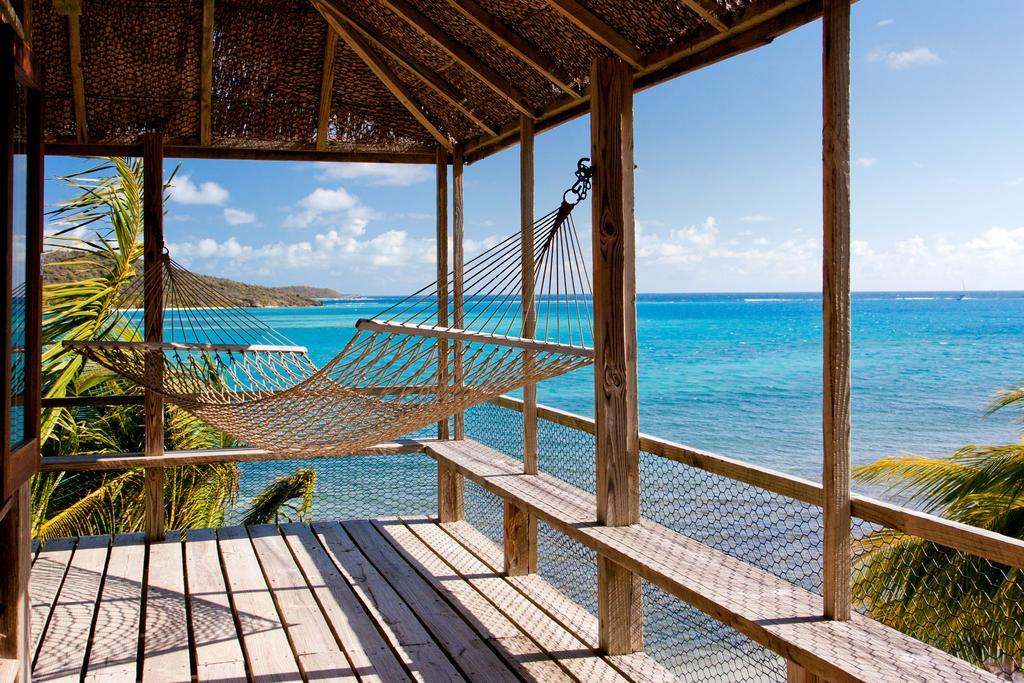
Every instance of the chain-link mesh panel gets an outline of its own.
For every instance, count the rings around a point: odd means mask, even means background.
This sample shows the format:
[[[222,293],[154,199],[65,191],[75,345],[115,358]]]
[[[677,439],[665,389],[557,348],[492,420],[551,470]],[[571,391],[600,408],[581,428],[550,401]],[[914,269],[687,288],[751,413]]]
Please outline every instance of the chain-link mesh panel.
[[[504,511],[502,499],[466,478],[464,495],[465,513],[465,520],[471,524],[496,544],[500,548],[504,546],[503,531]]]
[[[822,590],[822,563],[823,521],[821,508],[779,494],[648,453],[642,452],[640,461],[641,491],[641,512],[645,517],[806,589],[820,594]]]
[[[312,504],[312,520],[362,519],[400,515],[416,515],[437,514],[437,466],[434,460],[422,453],[410,454],[372,455],[244,463],[240,463],[239,502],[228,518],[228,524],[239,524],[252,508],[252,504],[258,495],[279,478],[293,476],[301,470],[313,470],[316,478]]]
[[[1020,570],[854,518],[852,534],[854,541],[853,600],[856,609],[887,625],[1000,675],[1007,680],[1024,680],[1024,584]]]
[[[492,404],[484,403],[469,409],[465,414],[465,429],[468,437],[521,461],[523,457],[523,417],[519,412]]]
[[[684,681],[698,683],[722,681],[786,681],[785,660],[699,610],[684,603],[653,584],[643,580],[645,652],[672,671]]]
[[[597,616],[597,553],[542,522],[538,522],[538,573],[545,578],[561,592],[592,615]],[[572,624],[578,629],[585,629],[587,624]]]

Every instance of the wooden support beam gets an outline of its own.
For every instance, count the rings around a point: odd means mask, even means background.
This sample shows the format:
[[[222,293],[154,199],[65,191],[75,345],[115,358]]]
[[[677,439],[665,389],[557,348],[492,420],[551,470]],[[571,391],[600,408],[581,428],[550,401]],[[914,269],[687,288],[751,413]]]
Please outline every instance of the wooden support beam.
[[[212,99],[213,45],[214,21],[214,0],[203,0],[202,36],[200,70],[200,143],[205,146],[209,145],[211,141]]]
[[[689,8],[720,32],[728,31],[728,26],[721,17],[721,10],[719,5],[713,0],[681,0],[682,4]]]
[[[30,636],[30,611],[29,580],[31,568],[31,517],[30,482],[24,482],[11,497],[9,506],[0,519],[0,574],[0,661],[7,660],[6,671],[17,674],[17,681],[26,682],[30,680],[31,657]]]
[[[849,620],[851,604],[851,575],[850,404],[851,388],[850,365],[851,332],[850,323],[850,154],[849,127],[850,101],[850,3],[846,0],[825,0],[823,16],[823,241],[823,433],[824,589],[824,616],[838,620]]]
[[[484,133],[490,135],[496,135],[496,130],[481,117],[468,105],[466,96],[454,89],[452,85],[441,79],[434,70],[424,65],[401,47],[358,19],[338,0],[317,0],[321,11],[329,11],[340,21],[347,22],[352,28],[360,33],[379,50],[385,53],[415,75],[439,96],[456,109]]]
[[[635,232],[633,198],[633,135],[632,70],[628,64],[612,56],[596,58],[591,73],[591,157],[594,168],[592,198],[593,283],[595,355],[595,410],[597,465],[596,515],[599,523],[609,526],[627,526],[639,522],[639,446],[636,351],[635,270]],[[599,557],[598,606],[600,647],[610,654],[624,654],[643,650],[641,582],[638,576],[604,557]]]
[[[370,69],[400,103],[430,134],[443,148],[449,151],[453,150],[453,143],[429,118],[415,96],[397,76],[388,64],[383,60],[362,35],[338,19],[334,13],[326,9],[320,2],[316,6],[332,28]]]
[[[537,558],[537,520],[526,508],[508,499],[504,499],[504,520],[503,524],[504,544],[504,571],[509,576],[520,576],[536,573],[538,565]]]
[[[493,69],[480,59],[467,48],[454,39],[407,0],[381,0],[384,4],[457,62],[472,73],[482,82],[507,101],[520,112],[532,116],[536,115],[529,103],[519,90],[510,80]]]
[[[163,135],[159,133],[146,133],[143,137],[143,173],[144,177],[143,198],[144,244],[143,264],[144,274],[144,326],[145,340],[149,342],[163,342],[163,247],[163,205],[164,187],[163,164]],[[150,542],[164,539],[164,472],[160,469],[146,470],[145,487],[145,533]],[[144,452],[147,457],[158,457],[164,454],[164,421],[162,396],[146,388],[144,395],[144,415],[145,429]],[[163,373],[163,352],[151,350],[146,357],[147,373],[157,377]]]
[[[335,56],[337,45],[338,35],[329,24],[326,33],[326,42],[322,70],[322,76],[320,90],[320,98],[316,144],[318,150],[326,150],[329,142],[329,122],[333,89]]]
[[[791,660],[787,660],[786,683],[826,683],[823,679],[812,673]]]
[[[436,241],[437,297],[437,328],[446,328],[449,324],[448,291],[448,173],[447,165],[448,159],[444,149],[439,146],[436,156]],[[437,360],[439,393],[446,392],[449,379],[448,374],[448,339],[439,337],[437,342],[438,356]],[[446,418],[438,422],[438,439],[450,439],[449,422]]]
[[[547,4],[554,8],[572,23],[603,45],[628,64],[638,69],[644,67],[644,58],[638,49],[621,34],[595,15],[585,6],[575,0],[546,0]]]
[[[56,11],[67,18],[68,34],[69,64],[72,89],[73,108],[75,118],[77,139],[79,143],[85,143],[88,138],[84,84],[82,68],[80,24],[79,20],[82,9],[80,0],[62,0],[54,3]]]
[[[465,516],[464,509],[464,475],[448,465],[438,462],[438,522],[443,523],[454,522],[463,520]]]
[[[456,145],[452,165],[452,237],[453,309],[454,325],[461,330],[465,325],[464,260],[464,158],[462,145]],[[464,342],[457,339],[454,343],[454,382],[457,389],[461,389],[464,383]],[[455,439],[460,440],[465,438],[465,413],[461,411],[453,415],[453,430]]]
[[[192,159],[285,161],[305,161],[343,163],[431,164],[435,156],[432,144],[429,150],[402,152],[365,152],[317,151],[314,144],[295,149],[276,149],[233,147],[207,147],[191,144],[164,144],[165,158]],[[45,144],[45,153],[49,156],[115,156],[142,157],[142,144],[83,144],[67,141],[58,141]]]
[[[573,78],[556,64],[550,56],[534,46],[484,8],[474,0],[448,0],[452,5],[479,28],[489,35],[504,48],[532,67],[548,80],[570,95],[579,96],[579,92],[573,84]]]
[[[528,117],[520,116],[520,212],[522,267],[522,307],[523,311],[522,338],[534,338],[536,330],[535,282],[534,223],[534,121]],[[535,475],[538,471],[537,383],[527,383],[523,389],[523,441],[524,473]],[[524,376],[531,377],[535,359],[531,354],[524,354]]]

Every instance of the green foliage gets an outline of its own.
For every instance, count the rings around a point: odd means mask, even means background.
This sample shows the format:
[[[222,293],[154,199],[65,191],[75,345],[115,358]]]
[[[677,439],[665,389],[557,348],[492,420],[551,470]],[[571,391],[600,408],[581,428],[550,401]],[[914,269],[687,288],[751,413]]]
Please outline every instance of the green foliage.
[[[1024,578],[1021,571],[892,530],[882,530],[857,539],[857,561],[853,587],[854,597],[875,619],[972,662],[1007,673],[1024,664]],[[853,470],[856,479],[909,499],[914,506],[946,518],[1017,538],[1024,538],[1024,440],[1008,445],[968,445],[945,459],[916,456],[887,457]],[[1024,407],[1024,388],[1000,391],[990,410]]]
[[[72,251],[77,257],[61,260],[61,268],[79,268],[85,277],[76,281],[49,282],[44,288],[43,335],[43,384],[45,397],[125,394],[139,391],[133,384],[61,347],[60,340],[135,339],[134,332],[112,327],[109,321],[137,272],[142,253],[142,166],[140,161],[108,159],[78,174],[60,178],[79,193],[50,213],[60,230],[48,238],[48,247]],[[140,531],[144,523],[144,471],[140,470],[42,473],[33,480],[33,535],[41,539],[68,536]],[[48,456],[142,451],[144,439],[143,414],[141,406],[115,406],[99,408],[49,408],[43,413],[42,450]],[[182,529],[222,526],[237,502],[241,471],[235,463],[175,467],[165,472],[165,517],[169,528]],[[192,415],[173,406],[165,406],[165,443],[168,451],[234,446],[232,439],[207,427]],[[264,518],[273,519],[280,513],[309,517],[316,475],[310,470],[297,470],[290,485],[274,483],[258,496]]]
[[[252,500],[248,511],[240,522],[245,525],[299,521],[309,521],[312,511],[313,498],[316,482],[316,470],[303,468],[290,475],[281,476],[267,486]],[[299,500],[297,504],[291,501]]]

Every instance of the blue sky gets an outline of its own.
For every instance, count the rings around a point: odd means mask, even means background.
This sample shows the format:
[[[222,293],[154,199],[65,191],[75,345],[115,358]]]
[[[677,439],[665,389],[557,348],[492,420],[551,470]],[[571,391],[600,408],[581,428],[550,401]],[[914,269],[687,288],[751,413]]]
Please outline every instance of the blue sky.
[[[934,290],[1024,289],[1019,265],[1024,254],[1024,53],[1019,34],[1024,8],[1020,0],[862,0],[853,6],[852,91],[853,286],[858,290]],[[638,288],[639,292],[820,291],[821,170],[820,21],[777,39],[773,44],[638,94],[635,101]],[[166,238],[173,256],[195,270],[269,285],[308,284],[367,294],[408,292],[433,279],[433,167],[187,160],[167,211]],[[518,229],[518,147],[466,168],[467,251]],[[571,178],[576,159],[588,153],[587,117],[542,134],[537,139],[537,216],[555,207]],[[46,171],[53,177],[82,167],[82,160],[49,158]],[[48,203],[67,196],[57,181],[47,183]],[[583,206],[576,221],[584,236],[589,232],[589,206]]]

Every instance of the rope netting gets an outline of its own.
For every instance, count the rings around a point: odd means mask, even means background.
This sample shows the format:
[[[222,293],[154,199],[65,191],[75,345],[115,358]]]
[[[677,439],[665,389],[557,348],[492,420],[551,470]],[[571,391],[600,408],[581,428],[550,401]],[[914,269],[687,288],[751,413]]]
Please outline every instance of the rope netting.
[[[580,164],[579,180],[557,209],[537,220],[529,240],[518,232],[494,244],[467,262],[458,281],[454,272],[385,309],[376,318],[358,321],[356,334],[332,360],[318,369],[304,348],[293,343],[249,311],[231,302],[215,281],[192,274],[165,254],[159,274],[144,273],[127,292],[99,340],[66,340],[64,344],[105,367],[154,392],[243,443],[280,452],[350,455],[404,435],[507,392],[591,364],[594,351],[587,346],[592,336],[590,283],[584,252],[572,219],[572,209],[586,195],[590,170]],[[144,341],[146,296],[164,303],[162,341]]]

